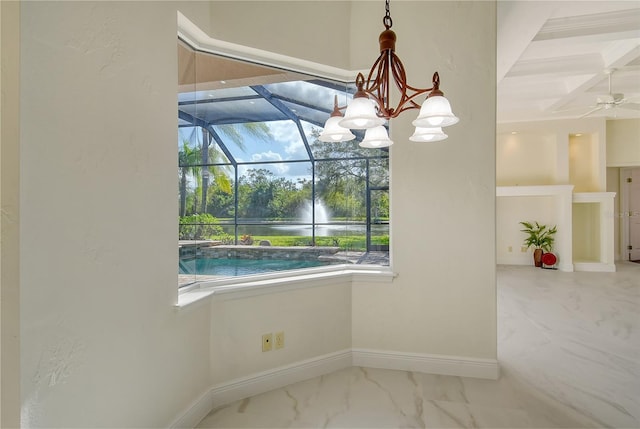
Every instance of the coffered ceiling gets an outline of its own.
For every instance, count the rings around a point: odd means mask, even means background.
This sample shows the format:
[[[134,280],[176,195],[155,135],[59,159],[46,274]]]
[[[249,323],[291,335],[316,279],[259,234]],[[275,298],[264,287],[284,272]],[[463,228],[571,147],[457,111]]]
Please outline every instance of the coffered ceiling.
[[[498,1],[497,80],[497,119],[499,123],[587,117],[605,117],[609,119],[640,118],[640,1]]]

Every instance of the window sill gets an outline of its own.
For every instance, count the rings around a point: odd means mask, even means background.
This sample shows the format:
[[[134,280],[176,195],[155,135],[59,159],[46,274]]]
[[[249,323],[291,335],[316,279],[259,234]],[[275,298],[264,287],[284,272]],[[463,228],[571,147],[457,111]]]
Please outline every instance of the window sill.
[[[181,288],[178,295],[178,301],[175,307],[180,309],[213,296],[230,299],[237,299],[290,290],[331,285],[336,283],[336,280],[355,282],[382,283],[391,283],[397,274],[392,272],[389,267],[358,265],[359,266],[339,265],[339,266],[316,268],[275,273],[219,280],[200,282]]]

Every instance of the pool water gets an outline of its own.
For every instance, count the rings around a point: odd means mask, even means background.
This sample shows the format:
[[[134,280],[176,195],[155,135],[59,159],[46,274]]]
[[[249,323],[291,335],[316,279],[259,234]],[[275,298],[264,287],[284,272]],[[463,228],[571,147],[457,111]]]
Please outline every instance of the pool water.
[[[200,259],[180,260],[179,265],[179,274],[206,275],[231,276],[240,276],[278,271],[306,268],[323,266],[332,264],[331,262],[317,261],[266,259],[257,260],[251,259],[222,259],[198,258]]]

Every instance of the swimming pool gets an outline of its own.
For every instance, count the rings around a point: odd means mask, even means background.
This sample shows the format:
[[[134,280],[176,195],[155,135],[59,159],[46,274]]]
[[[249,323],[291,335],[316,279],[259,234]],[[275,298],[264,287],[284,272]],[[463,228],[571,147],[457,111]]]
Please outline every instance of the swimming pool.
[[[332,264],[332,262],[312,260],[268,259],[215,258],[200,258],[196,259],[179,260],[179,274],[196,275],[237,276],[243,276],[247,275],[306,268],[323,266]]]

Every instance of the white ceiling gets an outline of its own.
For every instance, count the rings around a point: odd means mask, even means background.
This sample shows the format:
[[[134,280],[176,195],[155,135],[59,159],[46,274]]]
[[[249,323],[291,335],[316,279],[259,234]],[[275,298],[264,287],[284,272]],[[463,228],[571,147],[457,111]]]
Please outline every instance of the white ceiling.
[[[611,109],[602,108],[587,117],[604,117],[612,119],[640,118],[640,0],[628,1],[498,1],[497,76],[497,119],[499,123],[540,120],[578,118],[597,107],[598,96],[609,94],[608,70],[615,70],[611,76],[611,93],[624,93],[625,102]]]

